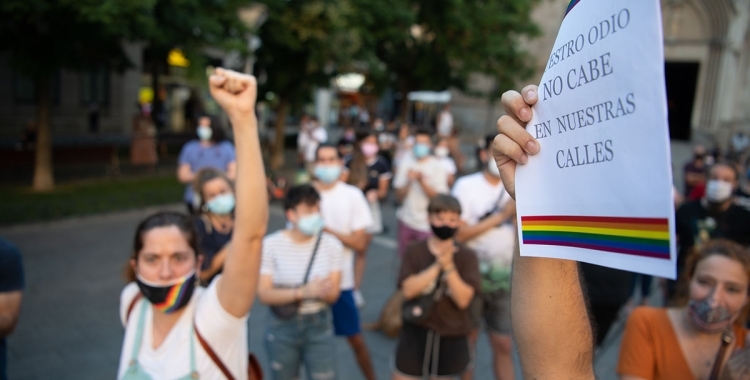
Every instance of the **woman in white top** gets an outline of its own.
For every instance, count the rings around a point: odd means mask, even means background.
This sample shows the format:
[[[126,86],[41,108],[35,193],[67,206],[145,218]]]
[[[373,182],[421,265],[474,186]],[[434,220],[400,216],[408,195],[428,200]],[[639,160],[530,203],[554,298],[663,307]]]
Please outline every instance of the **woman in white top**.
[[[246,320],[255,296],[260,262],[261,246],[268,218],[264,171],[257,132],[257,121],[254,111],[256,96],[256,82],[253,77],[218,68],[209,81],[212,96],[224,110],[232,123],[237,149],[238,168],[235,231],[229,244],[223,274],[217,277],[206,290],[195,286],[202,262],[192,221],[187,215],[165,212],[148,217],[137,228],[128,276],[133,280],[122,292],[120,310],[125,333],[118,374],[118,379],[176,379],[189,378],[214,379],[247,379],[247,331]],[[210,358],[208,351],[215,353],[217,360]]]

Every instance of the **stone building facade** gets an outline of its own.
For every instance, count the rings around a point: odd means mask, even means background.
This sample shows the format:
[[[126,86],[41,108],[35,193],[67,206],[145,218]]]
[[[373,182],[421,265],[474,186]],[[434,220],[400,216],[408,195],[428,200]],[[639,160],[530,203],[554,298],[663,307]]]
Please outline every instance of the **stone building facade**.
[[[661,0],[664,34],[665,73],[670,115],[670,131],[673,140],[686,140],[725,145],[730,135],[736,130],[750,131],[750,0]],[[536,74],[526,83],[538,83],[560,26],[568,0],[550,0],[541,2],[532,17],[542,30],[542,36],[526,43],[527,49],[537,61]],[[469,134],[476,135],[493,131],[495,120],[504,113],[498,103],[491,107],[485,100],[468,97],[454,90],[453,110],[457,121]],[[473,84],[478,89],[488,90],[494,85],[481,77],[476,77]],[[517,83],[500,88],[507,89],[523,85]]]

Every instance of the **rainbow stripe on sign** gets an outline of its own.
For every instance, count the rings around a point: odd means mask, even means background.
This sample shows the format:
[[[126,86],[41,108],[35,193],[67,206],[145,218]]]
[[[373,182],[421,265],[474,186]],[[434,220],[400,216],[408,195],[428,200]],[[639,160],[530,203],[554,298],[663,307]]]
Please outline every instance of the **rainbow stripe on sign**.
[[[574,7],[581,1],[579,0],[571,0],[566,10],[565,16],[566,15],[574,8],[572,7]]]
[[[670,243],[669,222],[667,218],[592,217],[584,216],[527,216],[521,218],[523,243],[532,245],[564,246],[663,259],[670,259]]]

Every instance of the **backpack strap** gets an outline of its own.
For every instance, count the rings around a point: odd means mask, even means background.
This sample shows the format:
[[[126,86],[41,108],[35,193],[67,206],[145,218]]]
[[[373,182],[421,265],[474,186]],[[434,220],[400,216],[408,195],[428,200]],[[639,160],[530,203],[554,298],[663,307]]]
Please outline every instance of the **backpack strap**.
[[[126,325],[129,320],[129,318],[136,304],[143,296],[143,294],[139,291],[129,304],[126,314],[125,321]]]
[[[194,322],[193,325],[195,334],[200,344],[204,350],[219,369],[223,374],[227,380],[234,380],[235,378],[221,360],[216,354],[210,346],[205,340],[199,332]]]

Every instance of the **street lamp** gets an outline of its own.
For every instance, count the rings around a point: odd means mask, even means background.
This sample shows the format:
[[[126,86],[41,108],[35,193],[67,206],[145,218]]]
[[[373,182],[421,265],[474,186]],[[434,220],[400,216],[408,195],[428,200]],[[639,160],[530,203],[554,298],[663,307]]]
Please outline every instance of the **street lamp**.
[[[245,63],[245,68],[244,70],[246,74],[252,74],[254,62],[254,51],[260,47],[261,43],[260,39],[254,35],[255,31],[267,20],[267,8],[264,4],[258,3],[252,3],[238,9],[238,17],[242,22],[250,31],[246,37],[250,54]]]

